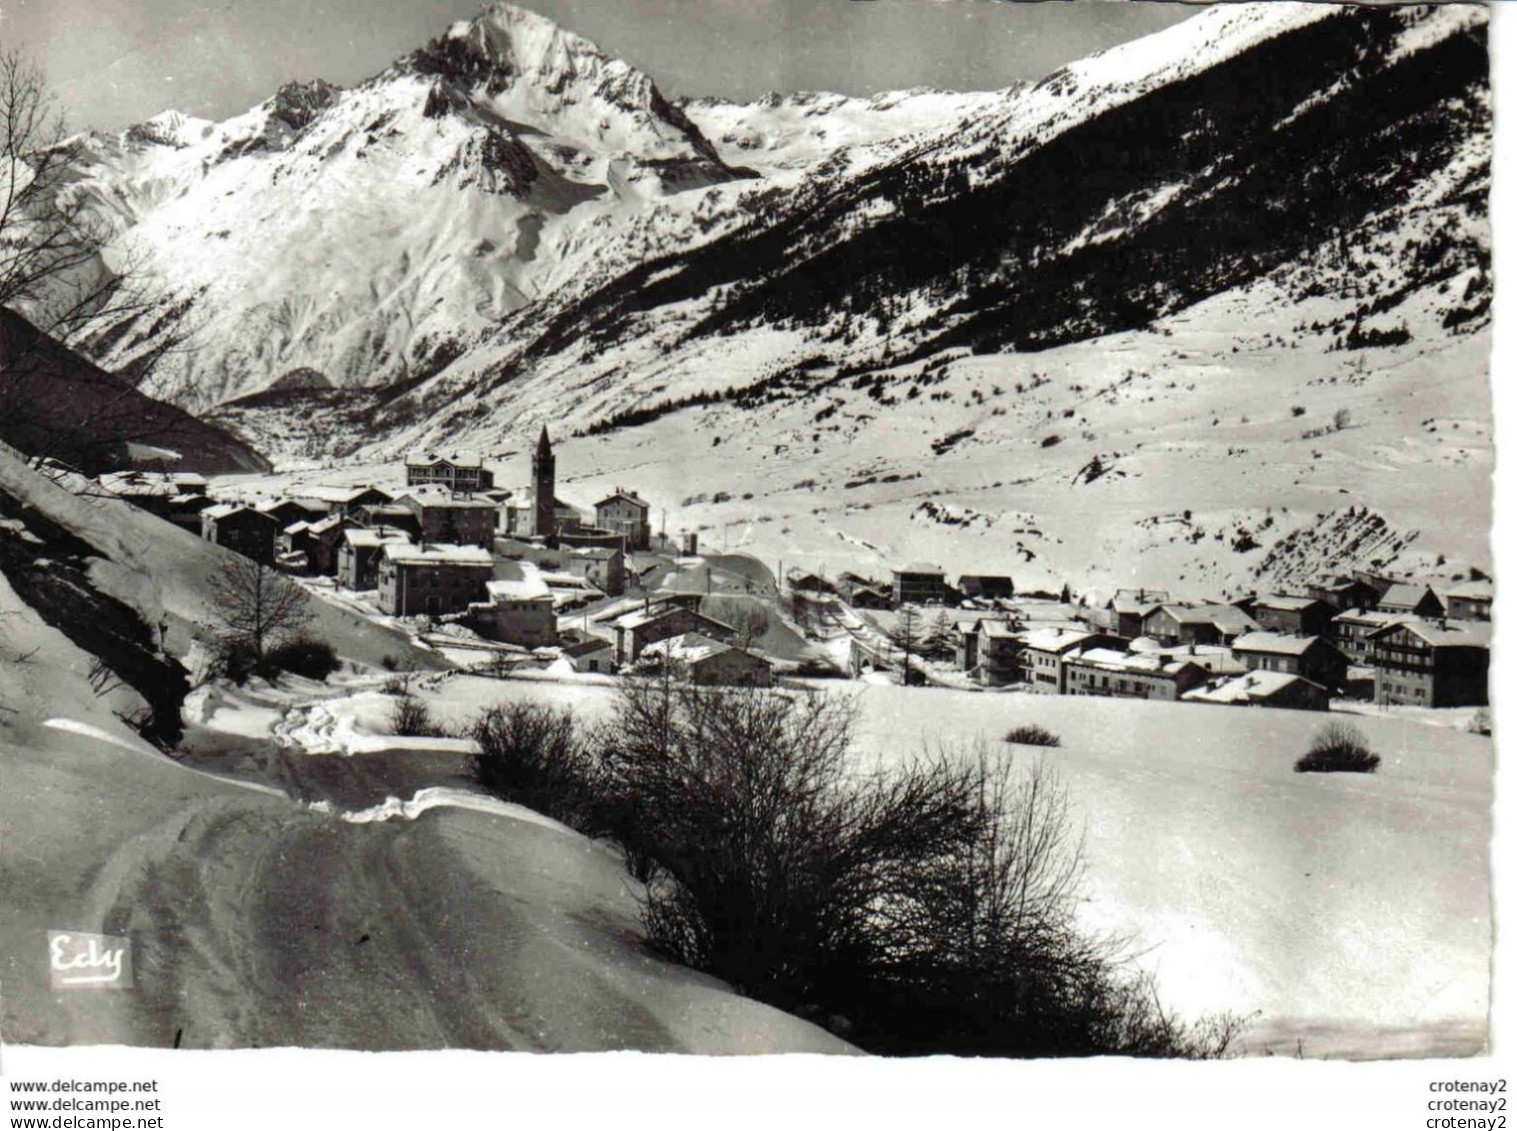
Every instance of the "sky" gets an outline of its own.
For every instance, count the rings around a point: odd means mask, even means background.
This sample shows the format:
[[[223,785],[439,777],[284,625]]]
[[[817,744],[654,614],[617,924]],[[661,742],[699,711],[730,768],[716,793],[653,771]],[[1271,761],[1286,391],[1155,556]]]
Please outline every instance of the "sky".
[[[996,90],[1018,80],[1039,78],[1075,58],[1166,27],[1196,11],[1181,4],[1111,0],[1047,0],[1041,3],[1010,3],[1005,0],[528,0],[525,4],[648,72],[667,96],[719,95],[745,101],[772,90],[832,90],[855,95],[914,86]],[[319,78],[345,85],[363,80],[485,6],[477,0],[0,0],[0,47],[21,50],[41,66],[73,129],[116,130],[170,108],[218,121],[256,105],[289,80]]]

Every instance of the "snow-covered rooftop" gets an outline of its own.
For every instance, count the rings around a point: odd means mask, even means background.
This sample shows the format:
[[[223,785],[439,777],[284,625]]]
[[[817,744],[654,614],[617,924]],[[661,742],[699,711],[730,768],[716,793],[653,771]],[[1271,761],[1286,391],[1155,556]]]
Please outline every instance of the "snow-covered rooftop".
[[[456,495],[446,489],[418,488],[404,493],[400,499],[411,499],[426,508],[450,508],[494,510],[497,505],[489,500]]]
[[[668,659],[692,663],[732,650],[730,646],[714,640],[698,633],[688,633],[653,643],[644,650],[644,654],[651,654]]]
[[[1287,595],[1270,595],[1259,598],[1255,603],[1255,607],[1280,611],[1302,611],[1326,603],[1310,597]]]
[[[527,600],[551,597],[549,585],[536,565],[525,561],[503,561],[497,564],[497,577],[487,583],[486,588],[492,600]]]
[[[494,563],[489,551],[479,547],[440,543],[431,543],[421,546],[408,543],[390,542],[383,545],[385,559],[402,564],[443,564],[492,567]]]
[[[1447,625],[1419,619],[1404,619],[1376,631],[1372,636],[1379,637],[1404,628],[1435,648],[1446,647],[1466,647],[1489,648],[1492,636],[1492,625],[1482,622]]]
[[[309,499],[323,502],[340,504],[349,503],[368,491],[377,491],[389,498],[389,493],[368,485],[324,485],[302,485],[291,488],[291,494],[294,500]]]
[[[1382,626],[1408,620],[1408,614],[1385,611],[1356,608],[1340,613],[1334,618],[1335,622],[1367,626]]]
[[[1424,600],[1432,591],[1428,585],[1402,582],[1393,584],[1381,597],[1379,605],[1383,608],[1398,608],[1411,609]]]
[[[1302,684],[1324,690],[1321,685],[1298,675],[1279,672],[1255,671],[1237,677],[1211,689],[1197,689],[1184,695],[1184,700],[1230,704],[1265,701],[1296,684]]]
[[[429,451],[413,451],[406,456],[407,467],[433,466],[445,462],[456,468],[480,468],[484,464],[478,453],[462,451],[443,455]]]
[[[1448,596],[1452,597],[1470,600],[1493,600],[1493,585],[1488,581],[1468,581],[1447,589]]]
[[[347,528],[343,534],[345,541],[356,547],[378,547],[390,544],[409,543],[410,537],[406,532],[379,528]]]
[[[990,620],[981,620],[977,627],[979,632],[989,638],[998,639],[1013,639],[1018,635],[1017,631],[1009,622]]]
[[[1083,631],[1058,628],[1044,628],[1027,632],[1023,639],[1025,646],[1029,649],[1052,652],[1063,652],[1094,638],[1100,634]]]
[[[1171,659],[1168,655],[1156,654],[1131,654],[1113,648],[1098,647],[1079,651],[1069,657],[1067,661],[1104,670],[1132,674],[1166,675],[1171,676],[1177,674],[1187,666],[1187,661],[1182,659]]]
[[[1253,632],[1241,636],[1234,640],[1232,646],[1234,652],[1248,652],[1268,654],[1299,656],[1303,654],[1319,641],[1318,637],[1265,632]]]

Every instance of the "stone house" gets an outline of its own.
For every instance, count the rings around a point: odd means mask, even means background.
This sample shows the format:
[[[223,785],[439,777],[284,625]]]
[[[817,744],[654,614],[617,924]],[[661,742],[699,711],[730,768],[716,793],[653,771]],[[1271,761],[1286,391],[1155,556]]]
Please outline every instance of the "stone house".
[[[608,674],[616,672],[615,646],[612,641],[572,629],[561,632],[558,645],[564,658],[569,660],[577,672]]]
[[[619,488],[610,495],[595,504],[595,525],[598,529],[620,535],[625,539],[625,548],[629,551],[647,551],[651,543],[650,504],[633,491],[627,491]]]
[[[487,639],[528,648],[554,646],[559,641],[553,595],[535,566],[524,562],[500,562],[495,566],[496,577],[485,584],[486,600],[469,605],[469,626]]]
[[[335,513],[315,521],[302,520],[286,528],[280,535],[279,546],[281,557],[288,555],[298,556],[304,560],[299,567],[302,571],[321,576],[336,576],[339,552],[345,530],[354,525],[353,520]]]
[[[435,542],[488,548],[495,542],[496,508],[486,501],[428,491],[402,495],[398,502],[411,511],[420,527],[419,543]]]
[[[484,600],[487,595],[486,585],[493,577],[494,563],[488,550],[479,547],[450,544],[431,544],[424,546],[392,542],[381,547],[377,575],[380,607],[393,616],[440,615],[467,611],[469,604]]]
[[[616,634],[618,664],[634,663],[648,645],[676,636],[697,633],[725,644],[735,639],[736,633],[732,627],[687,607],[671,605],[626,614],[612,621],[611,626]]]
[[[626,563],[625,555],[619,548],[581,548],[564,550],[561,566],[566,572],[589,581],[608,596],[619,596],[625,591]]]

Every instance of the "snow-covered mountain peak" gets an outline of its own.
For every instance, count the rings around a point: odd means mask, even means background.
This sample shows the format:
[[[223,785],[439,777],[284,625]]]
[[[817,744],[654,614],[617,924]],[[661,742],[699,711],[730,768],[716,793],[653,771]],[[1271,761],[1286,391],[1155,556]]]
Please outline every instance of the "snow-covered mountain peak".
[[[465,46],[495,70],[509,76],[519,76],[550,87],[563,87],[572,79],[593,75],[618,62],[587,39],[564,28],[536,12],[507,3],[491,4],[479,17],[472,20],[455,22],[444,39]]]
[[[202,140],[214,128],[214,123],[208,120],[189,116],[177,110],[170,109],[161,112],[146,121],[129,127],[124,134],[124,140],[181,148],[185,148]]]
[[[482,112],[522,133],[521,128],[555,137],[600,158],[629,157],[639,161],[696,163],[705,167],[692,175],[697,184],[730,178],[709,142],[679,108],[668,102],[648,75],[535,12],[508,4],[494,4],[473,20],[455,22],[446,33],[400,61],[399,71],[433,79],[437,93],[431,105]]]

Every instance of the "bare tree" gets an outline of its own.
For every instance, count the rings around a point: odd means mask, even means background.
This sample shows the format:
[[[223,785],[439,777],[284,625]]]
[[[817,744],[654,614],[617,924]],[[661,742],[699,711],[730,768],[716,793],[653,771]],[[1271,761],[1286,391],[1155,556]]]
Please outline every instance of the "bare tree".
[[[24,54],[12,49],[0,49],[0,306],[27,310],[32,321],[57,337],[108,303],[120,289],[120,277],[106,267],[100,254],[110,232],[89,208],[87,197],[71,183],[72,148],[67,144],[63,115],[40,70]]]
[[[957,625],[946,609],[940,611],[931,624],[922,643],[922,652],[925,657],[935,660],[951,659],[954,655],[957,632]]]
[[[262,663],[270,647],[283,638],[296,634],[312,620],[314,615],[308,594],[295,583],[254,560],[240,555],[233,555],[211,581],[218,614],[230,644],[246,651],[256,666]]]
[[[32,455],[56,455],[83,447],[97,433],[117,441],[146,426],[135,381],[164,355],[182,348],[190,332],[181,321],[182,309],[150,320],[143,317],[158,305],[149,292],[142,256],[126,246],[76,176],[76,147],[66,135],[64,118],[42,72],[22,52],[0,47],[0,309],[0,391],[10,426],[22,426]],[[135,340],[139,329],[143,345],[121,377],[79,365],[69,349],[93,356]]]
[[[754,604],[739,608],[733,618],[732,626],[736,633],[734,644],[739,650],[746,651],[752,648],[770,628],[770,620],[768,613],[762,606]]]
[[[903,605],[898,611],[896,625],[889,635],[892,644],[903,651],[902,668],[902,685],[910,684],[911,679],[911,659],[914,652],[918,651],[922,635],[922,620],[920,612],[913,605]]]

